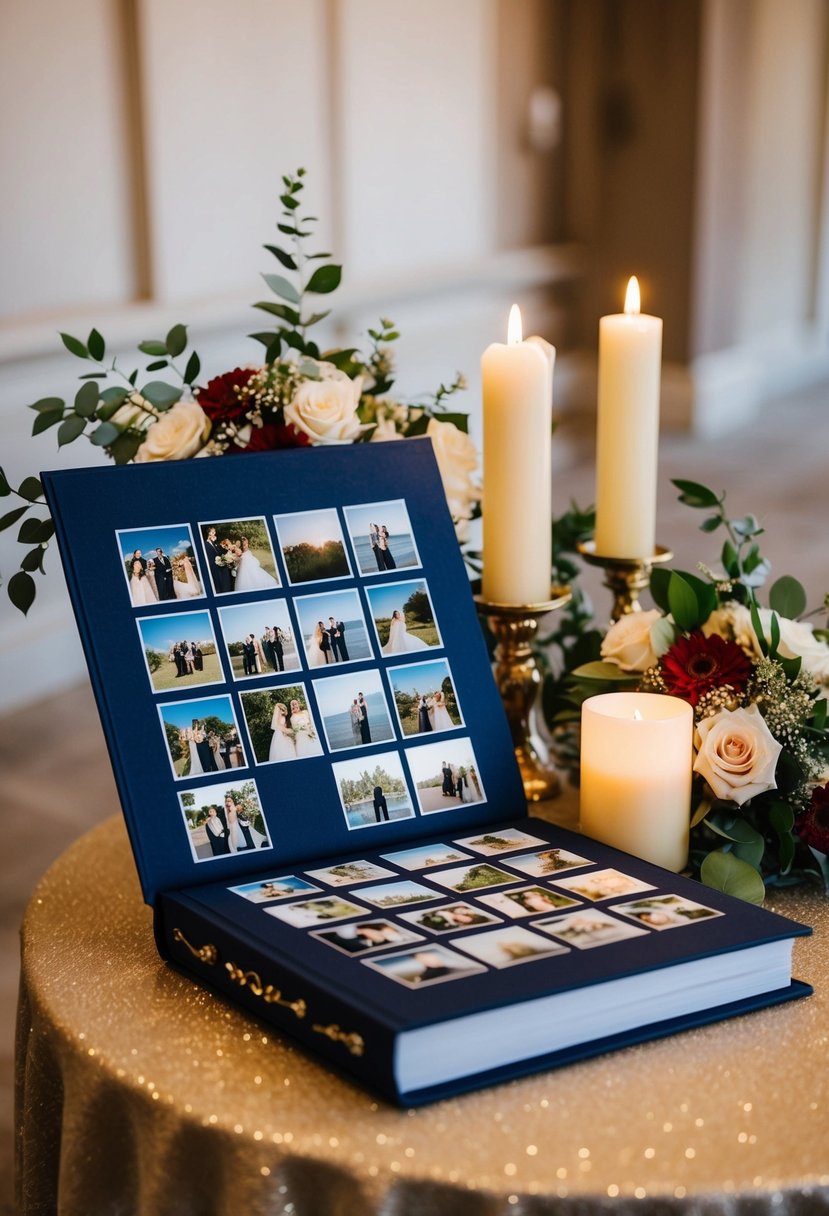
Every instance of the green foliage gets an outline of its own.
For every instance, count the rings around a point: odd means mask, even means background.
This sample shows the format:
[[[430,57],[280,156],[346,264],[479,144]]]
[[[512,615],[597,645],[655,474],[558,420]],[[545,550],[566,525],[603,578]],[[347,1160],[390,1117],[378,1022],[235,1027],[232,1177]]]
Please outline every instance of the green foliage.
[[[348,562],[341,542],[332,540],[319,547],[306,542],[291,546],[283,550],[286,566],[292,583],[307,582],[320,579],[345,577],[349,574]]]
[[[762,904],[765,896],[765,888],[762,878],[752,866],[732,853],[718,850],[709,853],[702,863],[700,872],[703,884],[754,904]]]
[[[257,691],[245,693],[242,699],[243,708],[254,753],[258,764],[268,761],[273,732],[271,724],[276,703],[282,703],[289,710],[290,700],[298,700],[303,710],[307,710],[307,703],[301,687],[302,686],[282,686],[277,689]]]

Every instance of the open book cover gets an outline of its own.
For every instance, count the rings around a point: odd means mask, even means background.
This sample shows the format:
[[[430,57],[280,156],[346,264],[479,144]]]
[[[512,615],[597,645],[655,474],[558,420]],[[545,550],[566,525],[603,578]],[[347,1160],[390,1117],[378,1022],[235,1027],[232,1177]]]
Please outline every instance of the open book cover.
[[[411,1104],[809,992],[791,979],[791,939],[808,929],[526,815],[521,779],[429,440],[327,447],[232,458],[56,472],[42,475],[145,898],[153,906],[160,953],[393,1100]]]

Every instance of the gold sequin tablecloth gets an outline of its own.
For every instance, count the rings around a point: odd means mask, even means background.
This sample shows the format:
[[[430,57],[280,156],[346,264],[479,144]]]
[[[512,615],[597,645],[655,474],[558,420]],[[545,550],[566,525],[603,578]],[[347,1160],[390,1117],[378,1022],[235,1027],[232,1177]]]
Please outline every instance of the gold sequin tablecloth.
[[[81,839],[58,860],[34,891],[24,922],[18,1049],[18,1190],[22,1216],[475,1216],[649,1213],[737,1214],[829,1212],[829,900],[801,891],[774,896],[772,907],[814,925],[814,936],[795,943],[795,974],[815,985],[814,997],[405,1113],[374,1099],[243,1013],[206,992],[158,959],[123,825],[114,818]]]

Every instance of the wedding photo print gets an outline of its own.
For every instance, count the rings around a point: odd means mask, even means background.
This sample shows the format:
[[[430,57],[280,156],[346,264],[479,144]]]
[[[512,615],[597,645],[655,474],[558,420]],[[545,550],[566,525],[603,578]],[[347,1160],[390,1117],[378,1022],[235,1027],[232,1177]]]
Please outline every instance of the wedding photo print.
[[[158,707],[168,751],[174,774],[177,779],[189,778],[246,766],[247,762],[239,737],[238,727],[230,697],[225,695],[163,704]]]
[[[202,597],[204,593],[189,526],[184,524],[116,532],[131,601],[134,607],[143,607]]]
[[[227,888],[228,890],[254,903],[262,903],[287,899],[320,892],[320,888],[296,875],[286,875],[247,883]]]
[[[404,954],[387,955],[374,959],[362,960],[363,965],[371,967],[389,978],[409,987],[419,987],[480,973],[486,969],[477,963],[439,945],[428,945]]]
[[[293,585],[351,577],[352,573],[338,514],[335,507],[298,513],[273,516],[289,581]]]
[[[404,735],[408,736],[453,730],[464,725],[448,663],[444,658],[401,666],[389,667],[388,673],[399,723]]]
[[[406,754],[422,813],[427,814],[456,809],[459,805],[485,802],[485,796],[470,738],[459,738],[421,746],[408,748]]]
[[[309,708],[306,690],[303,683],[264,690],[241,693],[240,698],[255,760],[258,765],[289,761],[320,756],[323,752],[318,730]]]
[[[250,780],[239,783],[217,782],[179,793],[179,800],[187,830],[193,859],[198,862],[239,853],[252,853],[256,850],[272,847],[255,784]]]
[[[424,940],[423,936],[392,922],[378,919],[354,923],[312,932],[311,936],[351,956],[358,956],[390,946],[401,946]]]
[[[136,618],[148,674],[153,691],[159,692],[186,687],[219,683],[224,681],[209,611],[197,611]]]
[[[333,764],[332,769],[349,830],[370,827],[381,823],[411,818],[415,815],[400,758],[397,753],[392,751],[369,756],[350,759]]]
[[[314,682],[314,691],[328,746],[331,751],[344,750],[393,740],[394,736],[380,674],[378,670],[363,670],[358,673],[331,677]]]
[[[215,595],[277,589],[280,584],[274,555],[266,523],[262,516],[249,519],[208,522],[198,524]]]
[[[234,681],[299,670],[300,662],[293,625],[290,620],[287,604],[283,599],[261,599],[219,608],[220,626]]]
[[[316,668],[359,661],[373,657],[358,592],[354,589],[298,597],[294,600],[307,666]]]
[[[344,508],[348,532],[361,574],[365,576],[421,565],[404,499]]]
[[[386,656],[416,652],[442,646],[442,641],[436,621],[426,582],[421,580],[368,587],[366,591],[382,654]]]

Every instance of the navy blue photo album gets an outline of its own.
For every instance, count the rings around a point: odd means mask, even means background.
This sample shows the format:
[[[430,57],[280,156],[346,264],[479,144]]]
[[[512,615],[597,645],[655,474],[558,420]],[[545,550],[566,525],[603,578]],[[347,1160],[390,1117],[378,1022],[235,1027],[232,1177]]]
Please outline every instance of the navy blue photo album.
[[[511,738],[429,439],[389,444],[338,445],[228,458],[48,472],[42,476],[145,900],[152,905],[160,955],[394,1102],[413,1105],[808,993],[791,975],[792,940],[808,928],[529,816]]]

